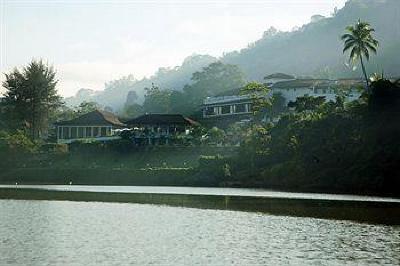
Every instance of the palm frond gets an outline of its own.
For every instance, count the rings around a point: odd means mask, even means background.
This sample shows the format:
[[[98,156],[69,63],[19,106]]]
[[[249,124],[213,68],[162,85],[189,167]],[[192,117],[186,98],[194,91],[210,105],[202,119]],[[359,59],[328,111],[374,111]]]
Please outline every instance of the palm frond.
[[[358,41],[355,39],[348,39],[345,41],[345,45],[347,45],[349,43],[354,43]]]
[[[344,53],[351,48],[354,47],[355,42],[353,42],[345,44],[344,48],[343,49],[343,53]]]
[[[350,33],[354,33],[355,32],[355,28],[352,26],[347,26],[345,29],[346,31]]]
[[[351,51],[350,55],[350,59],[354,61],[356,59],[360,56],[359,55],[358,47],[353,47],[353,49]]]
[[[354,40],[356,39],[354,35],[347,33],[345,35],[344,33],[341,37],[342,40]]]
[[[372,38],[371,41],[374,46],[377,47],[379,46],[379,41],[377,41],[377,40]]]
[[[368,43],[365,43],[366,48],[370,50],[374,53],[375,53],[376,55],[377,51],[376,47],[367,42]]]
[[[369,51],[365,46],[362,50],[362,51],[365,56],[368,61],[370,57]]]

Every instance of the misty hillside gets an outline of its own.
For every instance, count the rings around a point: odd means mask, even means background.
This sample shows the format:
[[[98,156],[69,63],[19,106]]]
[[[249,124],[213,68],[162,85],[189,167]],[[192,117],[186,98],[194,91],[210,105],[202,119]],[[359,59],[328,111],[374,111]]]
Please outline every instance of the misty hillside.
[[[400,59],[398,51],[400,47],[400,0],[349,0],[344,7],[330,17],[316,15],[311,18],[311,22],[296,30],[289,32],[280,32],[272,28],[266,31],[261,39],[241,50],[228,53],[221,58],[222,62],[237,65],[245,72],[248,80],[262,80],[265,75],[278,72],[293,74],[299,76],[311,76],[317,78],[333,78],[360,77],[361,73],[359,68],[354,68],[348,64],[348,55],[342,55],[343,42],[339,39],[347,25],[354,24],[360,18],[371,23],[376,31],[376,38],[381,42],[378,51],[378,55],[372,57],[367,66],[368,73],[384,71],[386,76],[400,76]],[[152,82],[163,89],[171,89],[180,90],[186,83],[190,83],[190,75],[218,59],[204,54],[187,57],[181,66],[173,68],[160,68],[152,77],[139,80],[132,80],[128,82],[122,82],[124,86],[112,86],[108,82],[104,91],[96,92],[86,89],[79,91],[76,96],[65,100],[70,105],[76,105],[83,101],[95,101],[105,106],[109,106],[118,111],[126,101],[129,91],[135,91],[138,97],[133,92],[128,98],[131,104],[134,98],[141,103],[145,87],[150,87]]]
[[[359,19],[370,22],[376,31],[376,38],[380,41],[380,45],[377,56],[373,56],[367,67],[368,72],[383,71],[388,75],[395,76],[400,75],[400,59],[399,55],[400,41],[400,0],[349,0],[343,8],[339,10],[331,17],[313,16],[311,22],[292,32],[278,32],[272,28],[264,33],[263,38],[250,45],[245,49],[225,55],[222,60],[227,63],[239,65],[251,80],[261,80],[266,74],[280,72],[324,78],[351,77],[359,76],[360,70],[351,71],[352,67],[346,66],[348,62],[348,55],[342,55],[343,44],[340,39],[345,27],[356,22]]]
[[[104,106],[110,107],[116,111],[122,108],[128,98],[132,104],[132,99],[136,99],[139,103],[143,100],[144,88],[151,87],[152,83],[165,89],[181,90],[185,84],[190,83],[190,80],[193,73],[200,70],[204,67],[216,61],[217,59],[211,56],[205,55],[193,55],[186,58],[181,65],[173,68],[159,68],[155,74],[149,78],[145,78],[137,81],[133,76],[124,77],[119,80],[112,81],[105,84],[105,89],[102,91],[97,91],[85,88],[78,91],[76,95],[65,99],[66,103],[71,106],[75,106],[84,101],[94,101]],[[133,93],[137,96],[132,96]],[[129,96],[127,95],[132,92]]]

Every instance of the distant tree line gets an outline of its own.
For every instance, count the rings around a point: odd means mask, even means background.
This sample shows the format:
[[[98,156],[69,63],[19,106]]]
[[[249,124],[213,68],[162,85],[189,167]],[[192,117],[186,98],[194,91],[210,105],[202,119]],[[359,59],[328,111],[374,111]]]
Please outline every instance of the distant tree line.
[[[144,101],[142,105],[131,101],[124,106],[122,116],[131,117],[146,113],[178,113],[195,117],[199,117],[201,105],[204,99],[209,96],[215,96],[226,91],[243,87],[246,83],[244,75],[237,66],[215,62],[204,68],[200,71],[193,73],[190,83],[184,86],[183,91],[163,89],[154,84],[150,87],[145,89]]]

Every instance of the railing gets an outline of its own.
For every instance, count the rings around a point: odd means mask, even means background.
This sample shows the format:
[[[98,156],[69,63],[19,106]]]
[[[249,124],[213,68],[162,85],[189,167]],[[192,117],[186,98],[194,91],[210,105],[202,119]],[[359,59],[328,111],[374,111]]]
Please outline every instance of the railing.
[[[57,140],[57,143],[62,144],[68,144],[77,141],[85,141],[89,142],[94,141],[107,141],[119,139],[122,137],[118,136],[104,136],[102,137],[91,137],[79,138],[61,139],[61,138]]]
[[[211,97],[207,97],[204,101],[203,103],[206,105],[210,104],[225,103],[223,102],[234,101],[245,100],[250,99],[250,96],[248,95],[239,95],[237,96],[227,96]]]

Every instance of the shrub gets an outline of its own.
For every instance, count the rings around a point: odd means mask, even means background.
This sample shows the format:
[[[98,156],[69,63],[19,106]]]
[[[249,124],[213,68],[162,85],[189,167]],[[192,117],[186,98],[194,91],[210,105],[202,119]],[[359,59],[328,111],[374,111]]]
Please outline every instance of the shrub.
[[[218,183],[224,182],[231,178],[231,168],[227,159],[227,158],[224,157],[220,155],[215,155],[217,156],[200,156],[199,160],[198,173],[203,177],[210,177],[212,178]]]
[[[49,153],[64,154],[68,153],[69,149],[67,144],[52,143],[48,143],[41,146],[41,151]]]
[[[10,151],[15,152],[26,153],[30,153],[34,152],[38,150],[38,144],[33,142],[29,137],[25,135],[24,131],[18,129],[15,133],[11,134],[3,133],[3,139],[5,142],[6,146]]]

